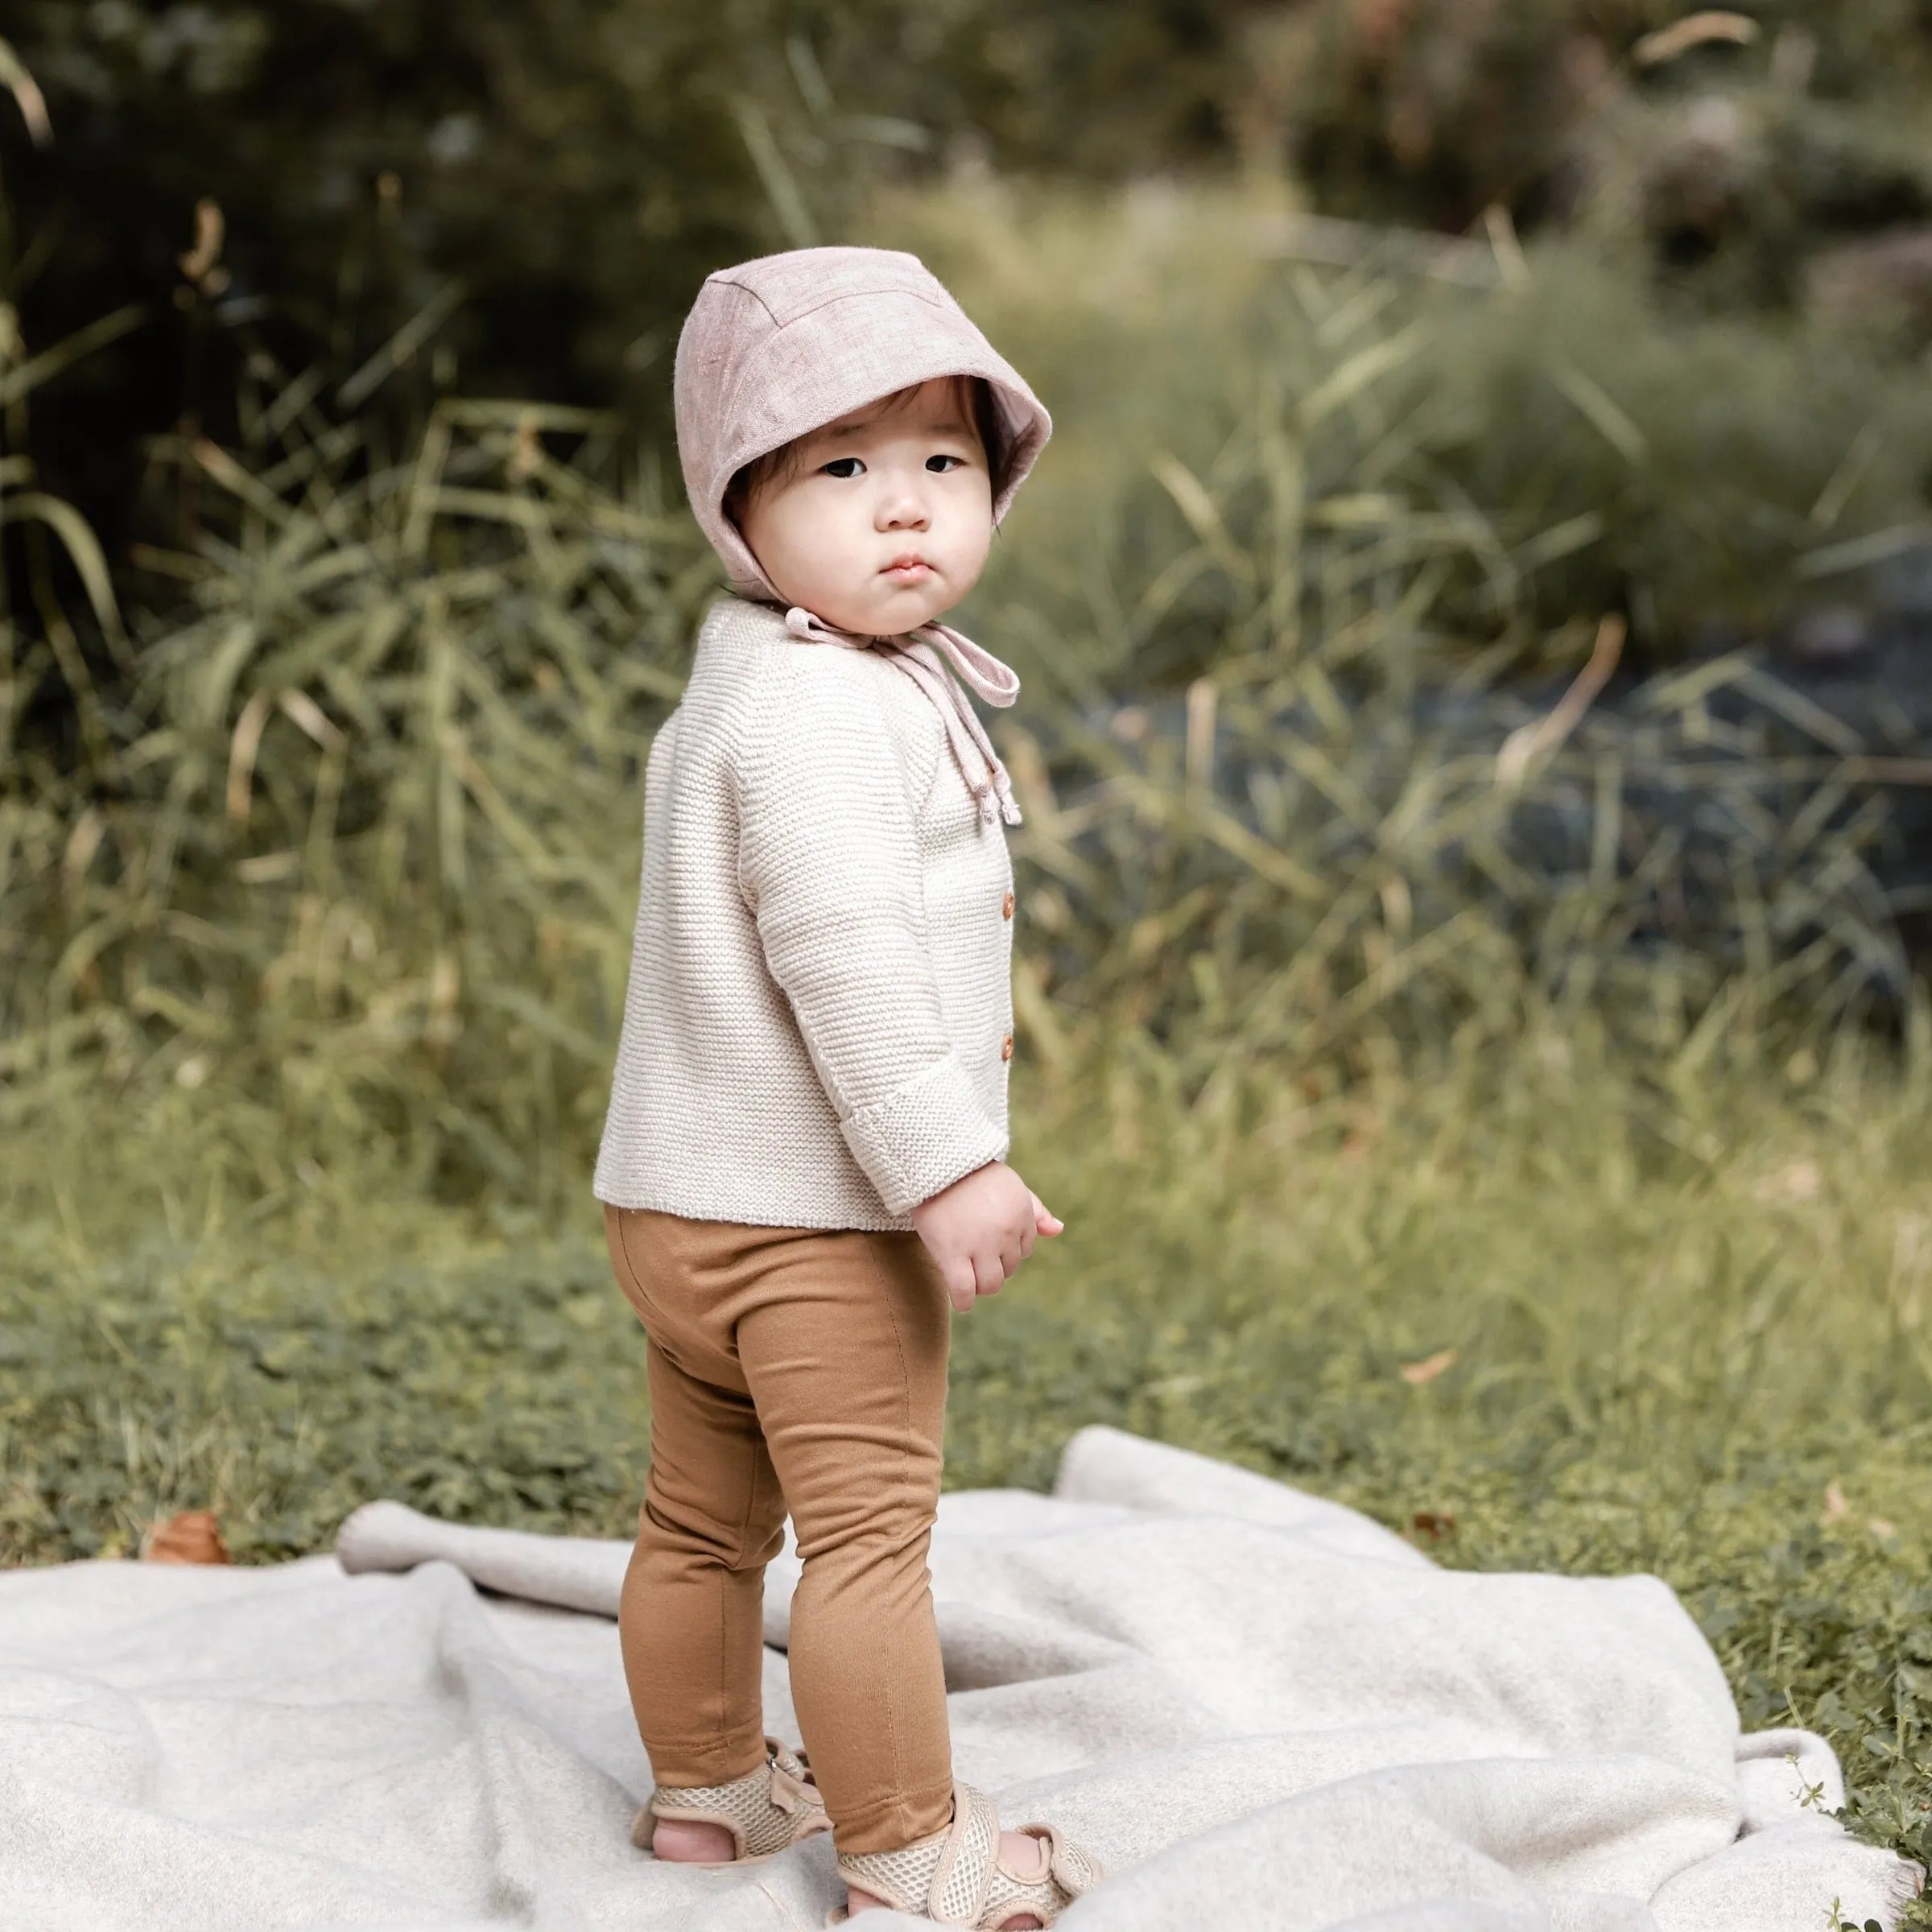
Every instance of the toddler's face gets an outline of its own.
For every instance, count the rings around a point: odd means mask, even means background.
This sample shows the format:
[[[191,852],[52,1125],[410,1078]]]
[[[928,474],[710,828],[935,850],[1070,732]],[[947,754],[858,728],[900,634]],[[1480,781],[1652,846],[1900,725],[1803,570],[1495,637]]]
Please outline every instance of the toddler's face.
[[[766,575],[788,603],[803,607],[836,629],[864,636],[890,637],[914,630],[952,609],[968,593],[984,568],[993,535],[992,487],[985,450],[967,410],[966,385],[939,379],[891,405],[870,404],[800,440],[782,473],[756,489],[741,516],[744,537]]]

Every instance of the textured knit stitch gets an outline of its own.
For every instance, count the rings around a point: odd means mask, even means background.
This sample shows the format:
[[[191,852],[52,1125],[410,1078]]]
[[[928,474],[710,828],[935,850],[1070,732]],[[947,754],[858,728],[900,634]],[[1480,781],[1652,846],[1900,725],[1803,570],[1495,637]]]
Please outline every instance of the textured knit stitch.
[[[644,859],[630,992],[595,1184],[601,1200],[696,1219],[809,1228],[907,1229],[911,1208],[1007,1150],[1005,1045],[1011,1036],[1009,865],[1001,826],[984,818],[957,765],[938,709],[879,653],[800,642],[771,608],[726,598],[707,617],[685,697],[654,744],[646,774]]]
[[[836,630],[799,606],[786,612],[786,630],[803,641],[875,650],[923,690],[941,717],[956,762],[982,815],[1015,825],[1022,822],[1007,770],[955,676],[939,662],[939,651],[944,650],[954,671],[968,680],[980,696],[1000,707],[1009,706],[1018,696],[1018,679],[1008,667],[950,627],[934,622],[901,637],[871,639]]]

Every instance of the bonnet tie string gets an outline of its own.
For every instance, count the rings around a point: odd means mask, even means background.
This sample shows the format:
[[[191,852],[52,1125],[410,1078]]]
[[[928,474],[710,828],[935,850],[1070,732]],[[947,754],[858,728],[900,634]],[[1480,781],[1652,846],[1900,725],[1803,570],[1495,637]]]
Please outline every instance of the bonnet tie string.
[[[1018,675],[1001,661],[949,626],[935,621],[900,638],[861,638],[831,627],[800,606],[785,613],[787,632],[803,642],[876,651],[919,687],[938,713],[945,728],[953,757],[985,821],[1018,825],[1022,819],[1008,774],[978,716],[959,687],[961,682],[986,702],[1001,709],[1013,704],[1020,690]]]

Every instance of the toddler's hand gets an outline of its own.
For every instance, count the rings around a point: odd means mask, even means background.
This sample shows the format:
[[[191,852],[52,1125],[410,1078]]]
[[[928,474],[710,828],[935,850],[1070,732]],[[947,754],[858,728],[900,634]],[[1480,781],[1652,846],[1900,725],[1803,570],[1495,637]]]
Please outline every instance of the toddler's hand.
[[[915,1228],[939,1267],[954,1308],[963,1313],[972,1308],[978,1296],[994,1294],[1033,1251],[1037,1236],[1058,1235],[1063,1227],[1010,1167],[996,1161],[968,1174],[911,1210]]]

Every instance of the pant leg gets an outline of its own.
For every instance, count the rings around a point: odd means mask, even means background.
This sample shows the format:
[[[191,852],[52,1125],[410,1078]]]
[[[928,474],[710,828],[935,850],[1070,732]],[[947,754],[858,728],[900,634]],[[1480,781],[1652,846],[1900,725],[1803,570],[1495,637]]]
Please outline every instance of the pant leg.
[[[739,1360],[795,1527],[804,1571],[790,1615],[791,1694],[840,1852],[891,1851],[945,1827],[952,1816],[952,1775],[943,1670],[932,1608],[927,1554],[940,1484],[950,1315],[943,1280],[914,1235],[843,1232],[797,1236],[739,1301],[736,1332]]]
[[[764,1761],[762,1700],[763,1571],[782,1544],[784,1505],[752,1401],[731,1353],[707,1332],[705,1283],[691,1279],[691,1257],[668,1244],[626,1241],[622,1213],[607,1210],[607,1236],[618,1282],[647,1328],[652,1457],[638,1537],[621,1596],[620,1635],[625,1672],[638,1724],[657,1781],[669,1789],[716,1785],[746,1774]]]

